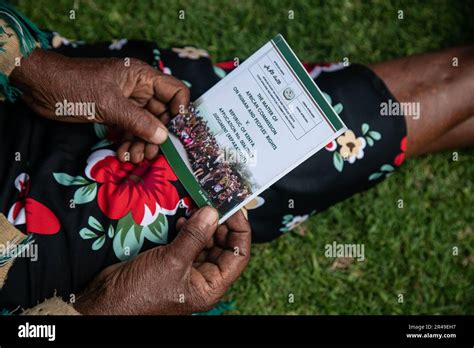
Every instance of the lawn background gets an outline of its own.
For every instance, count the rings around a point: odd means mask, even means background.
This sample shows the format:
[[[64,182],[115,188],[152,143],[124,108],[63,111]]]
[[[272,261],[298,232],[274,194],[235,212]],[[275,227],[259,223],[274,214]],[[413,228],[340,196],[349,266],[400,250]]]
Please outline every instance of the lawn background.
[[[459,151],[459,161],[453,161],[453,152],[447,152],[411,160],[397,173],[371,191],[358,195],[312,218],[306,224],[271,244],[254,246],[251,263],[241,279],[234,284],[226,297],[236,301],[236,310],[229,313],[239,314],[474,314],[474,197],[473,192],[474,150]],[[207,49],[215,60],[247,56],[279,32],[283,34],[301,59],[316,61],[340,61],[347,56],[351,62],[374,62],[465,43],[474,38],[474,3],[469,1],[358,1],[354,0],[322,1],[125,1],[20,0],[12,2],[39,26],[57,31],[67,38],[93,41],[124,37],[155,40],[163,47],[190,44]],[[324,257],[324,245],[332,242],[365,244],[366,261],[353,263],[343,270],[330,270],[334,260]],[[69,11],[76,6],[76,20],[69,20]],[[185,10],[185,20],[178,20],[178,10]],[[397,199],[404,199],[404,209],[397,209]],[[294,20],[287,19],[289,10],[294,10]],[[288,303],[288,294],[294,294],[294,303]],[[404,303],[398,303],[398,294],[404,294]],[[459,247],[459,255],[453,256],[453,247]],[[400,9],[404,18],[398,19]]]

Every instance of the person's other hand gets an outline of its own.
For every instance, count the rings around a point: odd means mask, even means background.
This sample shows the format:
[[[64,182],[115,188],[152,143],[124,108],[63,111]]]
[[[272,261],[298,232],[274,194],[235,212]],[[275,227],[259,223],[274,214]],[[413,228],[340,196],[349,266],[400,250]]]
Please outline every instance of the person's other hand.
[[[115,126],[138,137],[140,141],[134,140],[129,149],[134,159],[141,158],[140,152],[146,154],[149,160],[158,154],[158,145],[166,140],[167,130],[164,125],[170,118],[188,107],[190,95],[189,90],[182,82],[153,68],[140,60],[128,59],[71,58],[36,48],[29,57],[22,59],[20,66],[14,69],[10,77],[11,82],[23,91],[22,99],[35,111],[42,116],[53,119],[70,122],[96,122]],[[64,108],[65,103],[74,103],[75,109]]]
[[[220,300],[228,288],[240,275],[248,263],[250,256],[251,233],[249,223],[240,211],[227,220],[225,224],[217,226],[218,215],[216,210],[209,207],[200,209],[187,220],[182,218],[177,225],[179,233],[174,241],[168,245],[154,248],[139,255],[133,260],[110,266],[100,273],[83,294],[79,295],[74,307],[82,314],[188,314],[209,310]]]

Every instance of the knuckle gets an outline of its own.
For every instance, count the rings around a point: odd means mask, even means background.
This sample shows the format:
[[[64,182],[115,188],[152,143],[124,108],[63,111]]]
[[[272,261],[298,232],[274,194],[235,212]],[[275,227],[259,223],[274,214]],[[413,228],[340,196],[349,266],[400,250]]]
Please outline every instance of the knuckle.
[[[206,237],[202,230],[202,229],[198,224],[190,223],[186,225],[185,224],[184,231],[182,232],[186,233],[187,236],[189,240],[194,246],[198,246],[205,245],[207,241]]]
[[[185,98],[188,102],[190,99],[190,89],[185,85],[181,81],[182,85],[182,90]]]
[[[158,75],[158,79],[159,77],[163,82],[168,84],[169,86],[173,86],[178,92],[182,92],[184,96],[190,97],[190,89],[185,85],[183,81],[175,77],[174,76],[161,74],[162,75]]]
[[[188,100],[190,97],[190,90],[181,80],[177,80],[178,86],[178,90],[182,92],[183,96],[187,98]]]
[[[130,58],[130,63],[129,72],[131,68],[131,72],[136,76],[142,78],[150,78],[155,72],[155,71],[151,66],[144,62],[138,59],[134,58]]]

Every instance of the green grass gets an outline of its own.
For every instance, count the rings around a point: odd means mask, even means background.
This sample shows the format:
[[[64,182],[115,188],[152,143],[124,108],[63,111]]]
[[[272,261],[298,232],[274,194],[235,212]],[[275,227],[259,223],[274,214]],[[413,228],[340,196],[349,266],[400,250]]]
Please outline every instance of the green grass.
[[[473,256],[474,248],[474,197],[473,193],[474,151],[466,150],[459,153],[459,162],[452,162],[452,153],[442,153],[409,161],[400,172],[370,191],[356,196],[314,217],[304,226],[305,236],[292,233],[270,244],[254,246],[251,263],[242,278],[234,284],[226,298],[237,300],[237,314],[474,314]],[[21,0],[14,3],[39,25],[58,31],[68,38],[92,41],[123,37],[156,40],[162,47],[191,44],[206,48],[216,60],[237,57],[245,57],[279,31],[285,36],[302,60],[340,60],[347,56],[351,61],[367,63],[466,43],[474,34],[474,6],[471,2],[446,0],[425,2],[403,1],[224,1],[77,1],[76,21],[68,19],[73,1]],[[335,241],[343,243],[365,243],[366,262],[355,262],[346,269],[334,271],[330,268],[333,260],[324,257],[324,245]],[[185,9],[186,20],[178,20],[178,12]],[[397,209],[397,199],[404,199],[404,209]],[[294,10],[295,20],[288,20],[288,10]],[[403,10],[404,20],[397,20],[398,10]],[[288,304],[289,293],[294,294],[294,303]],[[459,247],[459,256],[453,256],[453,247]],[[399,293],[404,295],[404,303],[397,302]]]

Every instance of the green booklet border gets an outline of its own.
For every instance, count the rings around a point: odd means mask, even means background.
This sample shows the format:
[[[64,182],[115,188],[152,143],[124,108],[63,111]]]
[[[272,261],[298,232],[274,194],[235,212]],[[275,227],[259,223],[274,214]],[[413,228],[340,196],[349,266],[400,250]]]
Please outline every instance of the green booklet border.
[[[316,106],[328,120],[336,132],[345,127],[341,120],[330,104],[327,101],[313,80],[309,75],[295,54],[282,35],[278,33],[271,41],[293,70],[297,77],[302,83],[307,90],[307,92],[316,100]]]

